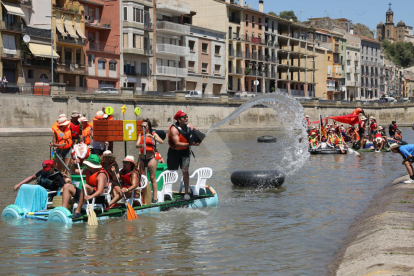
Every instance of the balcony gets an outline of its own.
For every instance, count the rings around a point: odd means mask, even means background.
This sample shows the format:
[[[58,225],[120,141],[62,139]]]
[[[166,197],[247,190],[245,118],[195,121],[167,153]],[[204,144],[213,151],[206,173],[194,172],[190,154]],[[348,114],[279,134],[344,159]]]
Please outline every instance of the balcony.
[[[164,66],[157,66],[156,69],[157,75],[160,75],[167,76],[184,78],[188,76],[188,73],[186,68],[179,68]]]
[[[72,44],[82,46],[84,46],[88,43],[85,41],[80,40],[82,39],[76,39],[69,37],[64,37],[60,35],[58,35],[58,42],[63,43]]]
[[[104,18],[98,19],[94,18],[96,17],[86,16],[85,25],[87,27],[99,29],[105,29],[110,30],[111,28],[111,20]]]
[[[40,67],[47,68],[51,68],[51,60],[49,59],[42,60],[38,59],[24,59],[23,61],[23,65],[30,66]]]
[[[106,43],[100,42],[93,42],[89,41],[87,45],[87,47],[86,51],[100,52],[107,53],[115,54],[119,54],[119,48],[115,46],[107,45]]]
[[[327,91],[330,92],[335,92],[335,87],[333,86],[327,86]]]
[[[156,45],[157,49],[157,56],[165,56],[170,57],[181,56],[185,56],[189,55],[189,48],[187,47],[169,44],[158,44]]]
[[[78,2],[78,4],[74,4],[68,3],[67,4],[60,6],[62,5],[53,5],[53,9],[63,12],[73,14],[79,14],[80,12],[80,6]]]
[[[24,34],[26,34],[30,36],[33,36],[45,38],[51,38],[51,32],[50,30],[37,28],[25,26],[24,25],[23,30]]]
[[[16,50],[16,53],[5,53],[3,49],[4,48],[0,48],[0,53],[2,61],[3,60],[22,60],[24,59],[24,55],[22,51],[20,50]]]
[[[241,20],[239,17],[234,16],[230,16],[229,18],[229,22],[231,23],[240,24]]]
[[[157,0],[156,2],[157,8],[160,12],[164,12],[169,14],[176,15],[190,14],[191,10],[190,9],[190,4],[182,2],[175,0]]]
[[[235,67],[229,67],[229,72],[227,73],[232,74],[240,75],[244,74],[244,70],[243,68]]]
[[[229,50],[228,53],[229,53],[229,57],[243,58],[244,54],[244,52],[240,51],[233,50]]]
[[[64,73],[81,74],[87,74],[87,68],[84,63],[78,62],[74,63],[70,63],[70,61],[68,61],[64,64],[59,64],[57,65],[55,70],[58,72]]]
[[[255,44],[265,45],[265,42],[263,38],[251,36],[242,35],[235,33],[233,33],[229,39],[231,40],[235,40],[240,41],[247,42]]]
[[[190,26],[188,26],[180,24],[164,21],[161,21],[156,23],[157,32],[170,34],[171,35],[178,35],[176,36],[188,35],[190,32]]]
[[[8,31],[16,33],[21,33],[23,32],[22,25],[21,23],[10,23],[6,21],[0,21],[0,30],[3,31]]]

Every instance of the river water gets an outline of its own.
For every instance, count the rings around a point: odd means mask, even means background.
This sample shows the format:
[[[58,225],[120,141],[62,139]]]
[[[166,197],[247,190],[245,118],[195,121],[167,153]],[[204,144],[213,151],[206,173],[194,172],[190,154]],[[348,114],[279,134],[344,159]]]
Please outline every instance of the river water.
[[[219,207],[193,210],[179,209],[148,216],[140,215],[139,220],[127,221],[122,218],[100,221],[98,227],[90,227],[86,224],[64,225],[33,221],[0,221],[0,260],[1,274],[46,274],[63,275],[67,274],[148,275],[211,275],[217,274],[242,275],[324,275],[328,264],[346,236],[349,227],[355,217],[362,212],[373,195],[390,181],[406,173],[401,163],[401,157],[391,153],[363,153],[359,156],[349,155],[326,155],[312,156],[298,172],[288,177],[281,189],[245,189],[233,187],[230,181],[231,172],[238,170],[273,169],[283,161],[282,151],[277,144],[257,144],[257,137],[271,132],[244,131],[240,132],[212,132],[195,151],[197,162],[191,161],[190,171],[203,166],[212,167],[214,174],[208,184],[217,190],[219,197]],[[0,188],[0,209],[13,203],[16,195],[12,186],[41,169],[41,163],[49,154],[49,137],[32,137],[28,138],[0,138]],[[414,143],[414,132],[406,127],[403,131],[404,140]],[[120,159],[123,155],[123,144],[118,142],[115,146],[115,154]],[[167,144],[159,146],[160,152],[166,158]],[[128,143],[129,154],[137,155],[132,143]]]

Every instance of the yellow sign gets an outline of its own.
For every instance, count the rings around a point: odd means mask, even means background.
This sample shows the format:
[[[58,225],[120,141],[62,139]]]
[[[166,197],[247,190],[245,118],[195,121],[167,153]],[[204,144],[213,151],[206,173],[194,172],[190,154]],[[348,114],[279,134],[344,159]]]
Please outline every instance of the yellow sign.
[[[123,123],[123,140],[126,141],[136,141],[137,139],[137,122],[134,120],[124,120]]]
[[[135,115],[138,116],[141,114],[141,110],[140,107],[136,107],[134,111]]]
[[[121,108],[121,113],[126,113],[127,108],[124,104]]]
[[[106,107],[105,110],[105,114],[107,114],[109,116],[113,114],[114,110],[112,107]]]

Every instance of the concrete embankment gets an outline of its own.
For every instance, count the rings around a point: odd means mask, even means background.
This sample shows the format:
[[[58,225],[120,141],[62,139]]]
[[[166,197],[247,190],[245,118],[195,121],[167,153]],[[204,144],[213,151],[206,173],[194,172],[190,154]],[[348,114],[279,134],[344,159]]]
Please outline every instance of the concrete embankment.
[[[329,275],[414,275],[414,184],[404,184],[403,181],[408,179],[408,176],[404,176],[387,185],[370,203],[368,207],[356,220],[350,228],[347,239],[342,248],[336,255],[334,262],[328,267]]]

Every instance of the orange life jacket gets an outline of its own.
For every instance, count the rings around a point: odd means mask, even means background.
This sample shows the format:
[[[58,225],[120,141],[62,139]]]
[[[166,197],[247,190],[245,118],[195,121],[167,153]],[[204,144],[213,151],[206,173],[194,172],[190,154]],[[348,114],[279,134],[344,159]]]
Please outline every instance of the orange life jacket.
[[[360,140],[360,136],[358,132],[359,131],[355,131],[356,139],[356,141],[359,141]]]
[[[52,126],[51,128],[53,132],[54,130],[54,132],[59,129],[58,125],[58,121],[56,121]]]
[[[172,139],[171,128],[174,127],[179,131],[179,142],[184,143],[189,143],[190,137],[190,127],[187,126],[187,132],[183,131],[177,124],[174,124],[170,126],[168,133],[168,143],[171,148],[178,150],[186,150],[189,148],[187,147],[180,147],[175,145]]]
[[[149,152],[153,152],[154,150],[155,140],[152,139],[154,138],[149,137],[145,137],[146,151]],[[142,134],[141,137],[140,144],[143,145],[144,143],[144,134]],[[142,147],[140,150],[141,153],[144,153],[144,149]]]
[[[113,115],[109,115],[106,119],[107,120],[114,120]]]
[[[88,124],[85,129],[82,130],[82,132],[83,142],[87,145],[89,145],[91,142],[91,126]]]
[[[69,127],[66,127],[63,133],[59,128],[56,130],[54,130],[54,135],[56,135],[57,144],[61,145],[61,144],[65,143],[65,146],[58,146],[59,149],[70,149],[73,143],[72,139],[72,135],[71,131]]]
[[[100,173],[105,173],[105,174],[107,178],[107,182],[105,186],[105,188],[107,188],[109,183],[109,178],[110,180],[108,173],[102,167],[99,171],[91,175],[89,171],[86,172],[86,183],[90,185],[96,192],[98,187],[97,178]]]
[[[403,139],[402,138],[402,136],[397,133],[395,133],[394,138],[394,139],[399,140]]]

